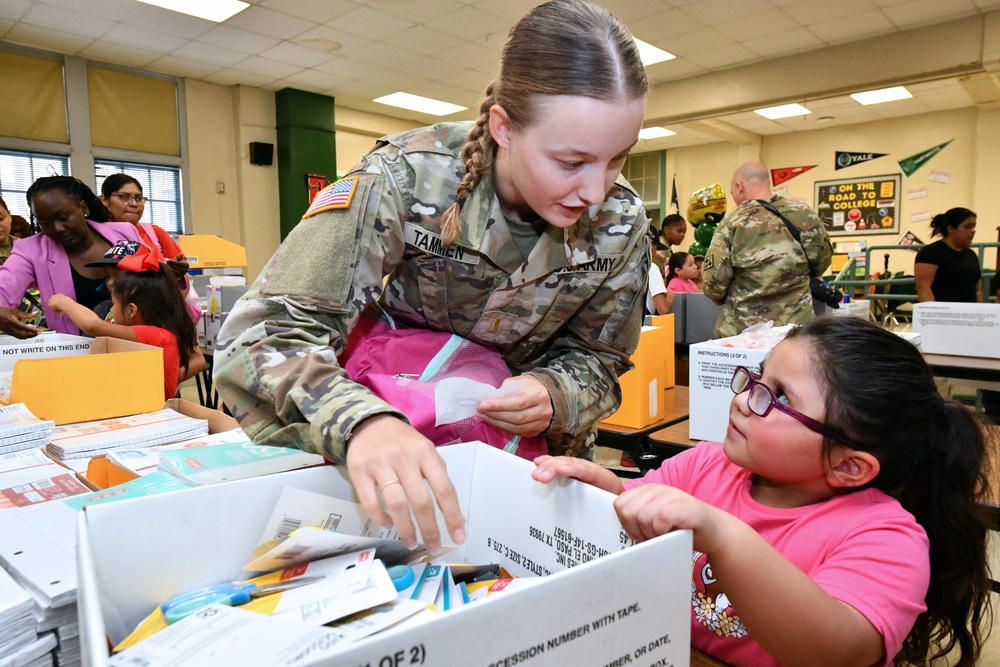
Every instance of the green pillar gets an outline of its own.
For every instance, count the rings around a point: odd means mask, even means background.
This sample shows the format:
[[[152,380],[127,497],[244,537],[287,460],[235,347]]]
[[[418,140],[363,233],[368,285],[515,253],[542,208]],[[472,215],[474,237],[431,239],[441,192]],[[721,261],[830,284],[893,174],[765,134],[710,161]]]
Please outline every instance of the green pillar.
[[[326,176],[329,184],[337,180],[334,114],[334,98],[328,96],[287,88],[276,92],[277,157],[278,161],[281,239],[284,239],[300,220],[308,207],[307,174],[319,174]]]

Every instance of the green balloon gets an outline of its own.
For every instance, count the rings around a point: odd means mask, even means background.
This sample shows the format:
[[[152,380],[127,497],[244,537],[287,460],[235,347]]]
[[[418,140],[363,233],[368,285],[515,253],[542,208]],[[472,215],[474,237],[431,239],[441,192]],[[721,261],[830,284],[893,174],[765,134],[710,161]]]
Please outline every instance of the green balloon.
[[[689,253],[696,256],[705,256],[707,252],[707,247],[699,242],[695,242],[690,245],[688,251]]]
[[[701,224],[695,229],[694,236],[696,242],[701,245],[706,247],[710,244],[717,225],[706,221]]]

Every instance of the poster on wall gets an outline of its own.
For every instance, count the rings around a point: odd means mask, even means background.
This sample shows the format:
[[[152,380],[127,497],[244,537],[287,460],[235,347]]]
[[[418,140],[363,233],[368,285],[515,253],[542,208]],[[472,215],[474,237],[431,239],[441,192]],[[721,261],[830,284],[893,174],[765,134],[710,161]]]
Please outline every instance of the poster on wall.
[[[311,205],[317,194],[325,188],[327,184],[327,178],[325,175],[315,174],[307,174],[306,177],[307,183],[308,203]]]
[[[899,174],[886,175],[815,182],[815,209],[830,236],[851,236],[890,233],[898,233],[899,227],[901,178]]]

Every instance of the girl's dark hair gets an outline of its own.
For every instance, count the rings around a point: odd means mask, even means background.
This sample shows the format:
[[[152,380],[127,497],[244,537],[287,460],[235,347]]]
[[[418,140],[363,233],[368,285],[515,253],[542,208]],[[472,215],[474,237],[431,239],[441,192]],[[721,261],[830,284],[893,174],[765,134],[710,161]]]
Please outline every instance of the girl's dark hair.
[[[33,231],[29,223],[21,216],[12,214],[11,219],[10,234],[25,238],[32,235]]]
[[[107,208],[88,186],[78,179],[70,176],[50,176],[37,178],[26,192],[26,199],[30,210],[32,200],[35,196],[53,189],[57,189],[78,200],[85,205],[88,211],[87,219],[97,222],[106,222],[113,221],[113,216]],[[32,212],[32,222],[35,232],[39,231]]]
[[[672,214],[665,216],[661,224],[661,231],[669,227],[680,225],[686,227],[687,223],[683,216],[676,214]]]
[[[127,174],[121,173],[117,173],[108,176],[101,185],[101,195],[107,200],[113,194],[119,190],[125,185],[130,183],[136,185],[142,193],[143,189],[141,183],[135,178]]]
[[[503,108],[516,128],[528,128],[536,119],[539,95],[576,95],[604,101],[628,101],[642,97],[648,90],[648,83],[636,44],[626,26],[603,7],[583,0],[553,0],[537,6],[523,16],[511,30],[502,51],[498,75],[488,86],[479,109],[479,117],[467,136],[462,152],[465,173],[457,187],[455,203],[441,217],[442,240],[446,246],[455,242],[459,232],[460,210],[467,197],[493,165],[496,145],[488,127],[491,107],[496,104]]]
[[[9,212],[9,208],[1,196],[0,198],[0,207]]]
[[[932,231],[931,236],[939,235],[945,238],[948,236],[950,228],[957,228],[968,219],[977,215],[967,208],[957,207],[949,210],[942,214],[935,215],[931,222]]]
[[[930,544],[931,579],[926,598],[927,611],[920,615],[896,658],[896,664],[921,664],[944,655],[957,646],[962,656],[951,667],[974,666],[992,624],[986,544],[989,522],[979,502],[988,492],[989,472],[983,421],[965,406],[940,397],[931,372],[918,349],[903,338],[859,318],[819,317],[791,331],[786,338],[808,340],[816,367],[821,369],[826,395],[826,422],[836,427],[854,449],[871,453],[880,462],[880,472],[868,485],[896,498],[926,531]],[[838,443],[829,436],[823,445],[827,452]]]
[[[672,254],[668,259],[667,266],[667,272],[666,279],[667,283],[677,275],[677,271],[683,267],[690,253],[682,252],[677,252]]]
[[[190,360],[194,357],[197,340],[196,330],[185,305],[183,297],[167,266],[161,263],[159,272],[153,271],[136,272],[124,270],[115,278],[112,287],[112,292],[122,307],[135,304],[142,318],[146,324],[166,329],[176,337],[182,365],[186,370]]]

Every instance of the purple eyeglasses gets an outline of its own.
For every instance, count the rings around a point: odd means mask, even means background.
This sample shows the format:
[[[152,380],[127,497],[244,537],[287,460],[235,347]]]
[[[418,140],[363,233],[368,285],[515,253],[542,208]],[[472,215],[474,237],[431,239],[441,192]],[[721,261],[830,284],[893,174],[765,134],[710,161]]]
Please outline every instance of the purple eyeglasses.
[[[779,402],[772,390],[760,381],[760,376],[739,365],[735,370],[730,383],[731,390],[737,395],[749,390],[748,406],[753,413],[761,417],[766,417],[770,412],[774,408],[792,417],[814,432],[824,435],[829,435],[831,430],[824,424]]]

